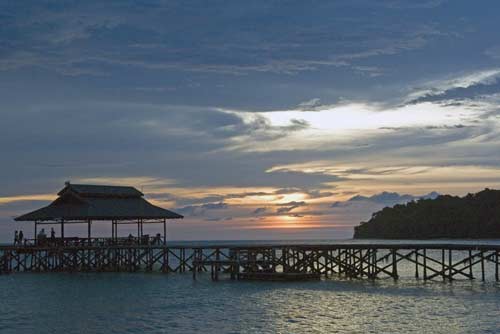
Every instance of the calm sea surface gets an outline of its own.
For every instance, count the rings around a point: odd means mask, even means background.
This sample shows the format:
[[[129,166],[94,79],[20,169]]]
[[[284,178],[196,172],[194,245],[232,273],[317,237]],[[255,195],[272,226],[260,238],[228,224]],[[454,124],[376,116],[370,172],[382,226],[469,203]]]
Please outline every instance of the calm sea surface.
[[[464,281],[450,283],[417,281],[413,279],[402,279],[396,282],[389,278],[375,281],[334,279],[315,282],[288,283],[278,282],[237,282],[226,280],[211,282],[208,274],[193,282],[190,274],[145,274],[133,273],[71,274],[67,273],[39,274],[19,274],[0,276],[0,333],[374,333],[500,333],[500,284],[492,282]]]

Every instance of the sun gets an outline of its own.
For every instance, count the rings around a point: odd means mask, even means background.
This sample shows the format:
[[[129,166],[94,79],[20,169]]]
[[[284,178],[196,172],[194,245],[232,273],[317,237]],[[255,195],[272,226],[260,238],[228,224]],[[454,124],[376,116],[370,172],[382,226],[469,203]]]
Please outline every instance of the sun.
[[[293,222],[299,221],[300,219],[300,217],[289,215],[285,215],[287,216],[279,216],[279,218],[280,220],[288,223]]]

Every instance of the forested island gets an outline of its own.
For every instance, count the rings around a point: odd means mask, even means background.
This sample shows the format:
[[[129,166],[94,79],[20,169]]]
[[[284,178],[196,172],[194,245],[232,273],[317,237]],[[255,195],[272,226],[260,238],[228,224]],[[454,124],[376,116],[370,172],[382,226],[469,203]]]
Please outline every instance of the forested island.
[[[385,239],[422,239],[445,238],[487,239],[500,238],[500,190],[486,189],[480,192],[462,197],[446,195],[441,195],[434,199],[423,199],[397,205],[391,208],[387,207],[373,214],[371,219],[355,227],[354,239],[372,238]]]

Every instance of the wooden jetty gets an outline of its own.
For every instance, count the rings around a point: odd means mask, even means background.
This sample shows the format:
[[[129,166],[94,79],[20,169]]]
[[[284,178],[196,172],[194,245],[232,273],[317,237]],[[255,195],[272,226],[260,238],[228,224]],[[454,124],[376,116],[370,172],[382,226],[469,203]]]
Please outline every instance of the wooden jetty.
[[[328,278],[337,277],[355,279],[370,279],[412,277],[424,280],[470,280],[474,279],[499,281],[499,262],[500,245],[484,245],[424,243],[406,244],[379,243],[373,244],[345,243],[297,245],[270,244],[266,245],[204,245],[196,246],[113,243],[97,239],[87,243],[4,246],[0,246],[0,273],[5,274],[21,272],[140,272],[182,273],[190,272],[195,279],[202,272],[210,273],[212,279],[217,280],[222,277],[234,279],[257,279],[274,280],[301,279],[323,277]]]
[[[54,201],[47,206],[17,217],[16,221],[34,222],[34,240],[16,240],[16,244],[11,246],[0,246],[0,274],[23,272],[147,272],[178,273],[191,272],[195,279],[201,272],[210,272],[212,280],[217,280],[223,276],[233,279],[291,280],[317,279],[324,277],[365,278],[369,279],[388,278],[396,279],[407,276],[425,280],[492,279],[499,281],[499,257],[500,245],[486,245],[423,243],[406,244],[384,243],[343,243],[299,245],[270,244],[266,245],[169,245],[166,240],[166,220],[184,218],[177,213],[155,206],[144,199],[144,194],[133,187],[71,184],[67,182]],[[87,224],[87,238],[67,237],[64,228],[68,224]],[[93,223],[111,223],[111,238],[93,238],[91,232]],[[132,224],[137,226],[137,236],[118,237],[118,225]],[[143,233],[143,224],[163,224],[163,237],[160,232],[153,238]],[[38,225],[54,225],[59,227],[60,235],[56,237],[53,228],[49,239],[43,229],[38,233]]]

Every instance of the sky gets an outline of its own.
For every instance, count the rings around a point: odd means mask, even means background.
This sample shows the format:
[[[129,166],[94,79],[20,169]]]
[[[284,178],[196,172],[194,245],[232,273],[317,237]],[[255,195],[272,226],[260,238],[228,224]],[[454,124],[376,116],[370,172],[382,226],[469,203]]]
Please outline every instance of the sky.
[[[215,1],[133,0],[107,1],[0,1],[0,241],[10,240],[15,227],[31,234],[31,223],[14,224],[12,218],[50,203],[68,179],[73,183],[132,185],[143,191],[150,202],[185,215],[185,219],[167,224],[170,240],[272,239],[320,239],[351,238],[354,226],[385,206],[438,194],[462,195],[487,188],[500,188],[500,3],[495,0],[474,1],[462,0]],[[103,223],[95,232],[107,236],[112,229]]]

